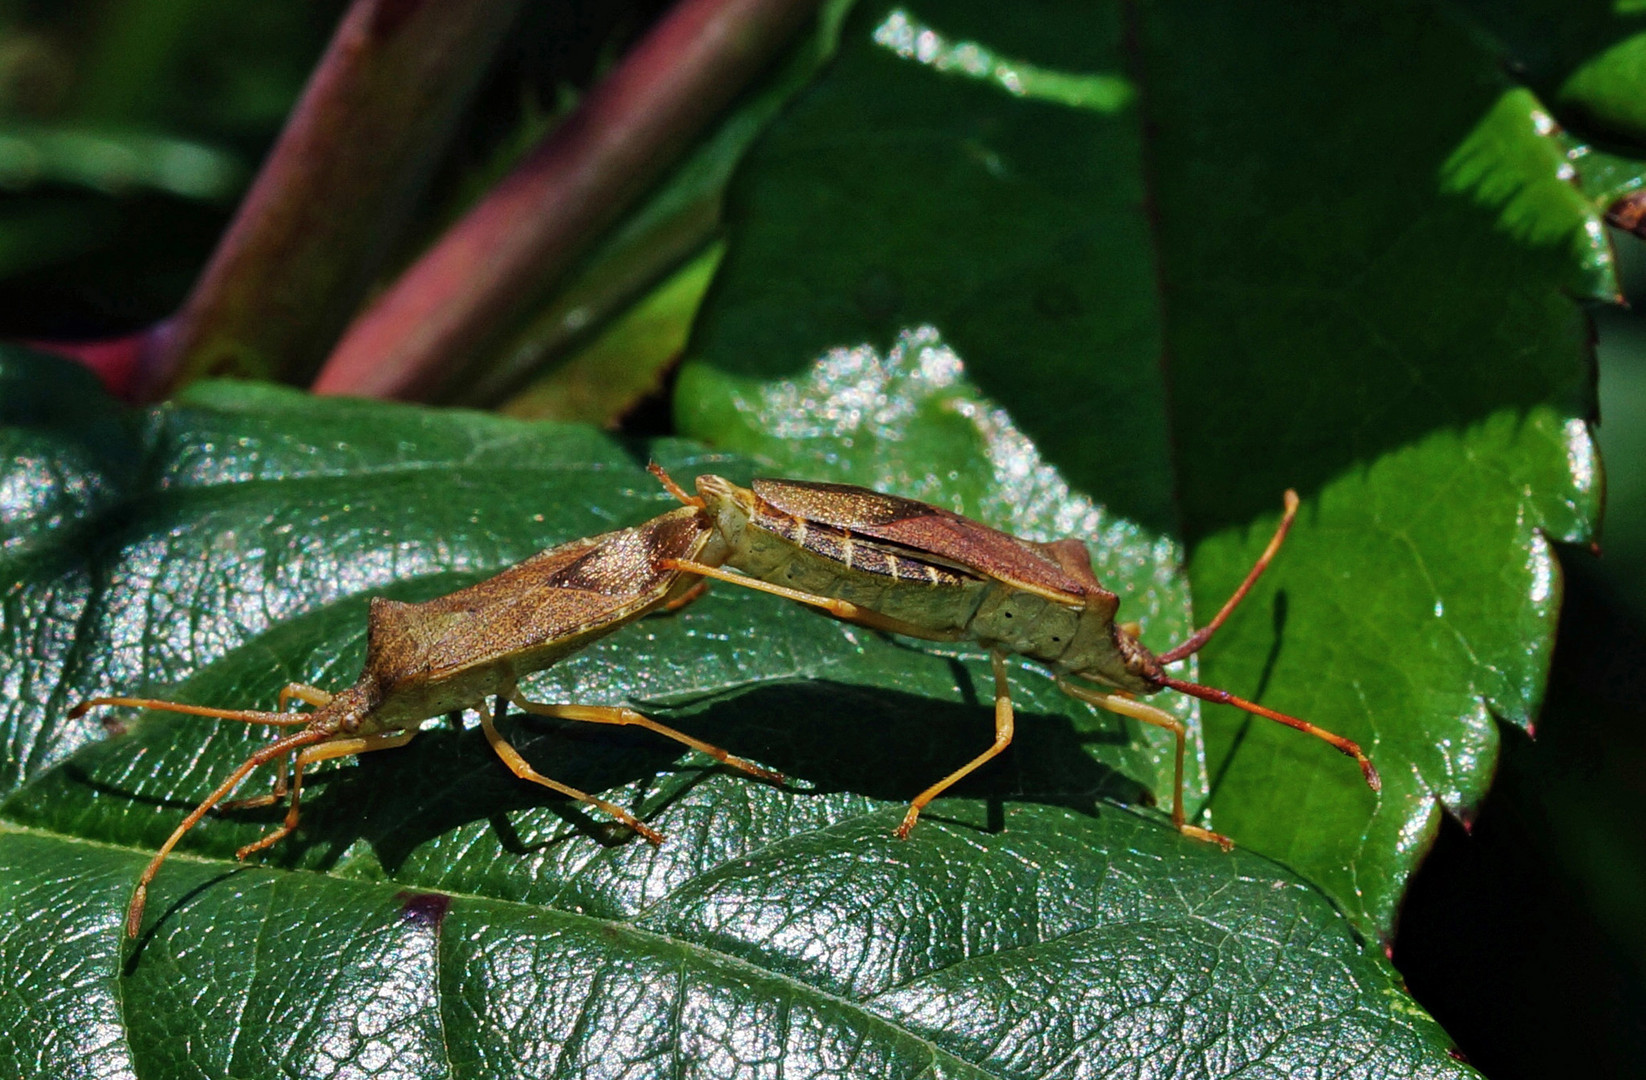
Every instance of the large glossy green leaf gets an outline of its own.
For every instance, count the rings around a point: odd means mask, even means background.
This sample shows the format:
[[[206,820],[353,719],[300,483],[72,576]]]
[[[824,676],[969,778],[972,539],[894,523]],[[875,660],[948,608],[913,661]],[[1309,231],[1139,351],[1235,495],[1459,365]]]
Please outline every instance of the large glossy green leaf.
[[[124,734],[65,719],[69,702],[115,688],[219,704],[265,705],[288,679],[343,685],[360,663],[366,596],[436,596],[554,542],[641,520],[670,504],[640,467],[650,452],[680,473],[748,468],[678,443],[631,449],[591,430],[302,396],[248,385],[201,385],[175,404],[127,414],[104,402],[82,372],[12,354],[0,364],[4,704],[8,770],[0,845],[0,1068],[9,1076],[886,1076],[1033,1077],[1131,1072],[1186,1077],[1337,1072],[1349,1061],[1360,1076],[1471,1076],[1380,955],[1317,890],[1261,856],[1184,840],[1155,812],[1106,800],[1158,784],[1153,749],[1030,681],[1019,699],[1026,723],[1012,759],[936,805],[909,842],[891,838],[904,798],[988,741],[988,675],[973,651],[916,649],[742,590],[718,589],[682,612],[629,627],[545,673],[528,690],[544,699],[637,703],[669,722],[787,771],[791,786],[764,785],[646,734],[515,719],[505,725],[525,754],[549,774],[632,807],[670,837],[658,850],[505,773],[476,730],[436,724],[403,749],[320,765],[310,780],[301,831],[248,868],[230,854],[276,821],[279,810],[227,812],[204,820],[157,878],[143,935],[128,945],[120,924],[137,872],[184,812],[263,737],[232,724],[162,713],[123,716]],[[1115,547],[1136,556],[1109,568],[1141,587],[1157,571],[1116,526]]]
[[[1574,183],[1589,159],[1503,66],[1488,37],[1419,3],[1316,5],[1141,3],[1099,6],[1071,1],[1041,3],[1027,20],[1015,6],[965,1],[926,8],[860,3],[833,66],[752,149],[730,195],[728,248],[682,374],[676,412],[684,432],[791,472],[905,489],[1032,535],[1074,534],[1105,546],[1108,536],[1035,513],[1020,492],[991,500],[976,485],[1055,470],[1163,557],[1157,588],[1111,578],[1156,648],[1178,641],[1186,606],[1170,539],[1186,541],[1195,615],[1208,619],[1261,550],[1288,486],[1304,497],[1299,524],[1275,567],[1202,658],[1201,678],[1362,742],[1383,772],[1379,797],[1325,745],[1219,706],[1207,711],[1208,805],[1214,826],[1316,881],[1371,935],[1391,935],[1405,882],[1448,811],[1467,820],[1491,777],[1502,723],[1529,726],[1542,695],[1560,586],[1547,541],[1590,536],[1601,491],[1587,420],[1592,396],[1588,322],[1577,300],[1617,293],[1599,207]],[[885,419],[909,414],[928,426],[916,440]]]

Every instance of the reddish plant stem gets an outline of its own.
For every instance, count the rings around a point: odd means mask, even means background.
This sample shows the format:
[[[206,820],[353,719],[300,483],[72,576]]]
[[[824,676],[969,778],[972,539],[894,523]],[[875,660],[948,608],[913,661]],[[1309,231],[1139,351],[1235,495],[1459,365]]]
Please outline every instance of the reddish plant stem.
[[[413,398],[428,394],[508,331],[524,306],[542,295],[762,68],[812,15],[819,0],[680,0],[566,121],[350,326],[312,387],[317,393]]]
[[[225,373],[306,381],[362,300],[375,267],[518,7],[519,0],[354,0],[236,216],[181,311],[152,331],[135,389],[150,398],[200,375]]]
[[[134,397],[134,384],[145,357],[150,338],[147,331],[114,338],[82,341],[23,340],[21,344],[39,351],[75,360],[96,374],[107,392],[114,396],[128,400]]]

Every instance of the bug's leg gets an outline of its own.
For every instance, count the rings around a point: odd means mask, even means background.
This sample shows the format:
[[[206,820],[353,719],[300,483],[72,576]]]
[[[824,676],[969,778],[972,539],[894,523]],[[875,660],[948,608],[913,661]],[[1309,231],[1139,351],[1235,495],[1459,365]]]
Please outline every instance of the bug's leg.
[[[911,803],[903,820],[893,833],[900,839],[907,839],[923,808],[945,790],[1006,749],[1013,739],[1015,723],[1006,666],[1005,654],[997,649],[990,652],[995,684],[995,737],[990,747],[972,760],[920,793]]]
[[[724,764],[770,782],[780,784],[787,782],[784,775],[730,754],[724,750],[665,725],[627,707],[550,704],[529,701],[517,692],[509,697],[515,705],[530,713],[562,719],[591,723],[639,726],[698,750]]]
[[[671,613],[679,610],[700,598],[707,590],[709,586],[707,579],[702,579],[695,583],[679,595],[667,601],[655,610],[660,613]]]
[[[1193,654],[1203,647],[1235,608],[1245,597],[1278,551],[1294,522],[1299,506],[1299,498],[1294,490],[1284,492],[1284,511],[1282,519],[1268,544],[1241,584],[1207,625],[1196,631],[1183,642],[1158,656],[1162,664],[1170,663]]]
[[[219,804],[217,810],[231,812],[274,805],[284,799],[287,793],[290,762],[287,758],[281,758],[278,764],[278,770],[273,788],[268,794],[225,801]]]
[[[280,692],[278,698],[277,711],[285,712],[290,701],[295,698],[317,708],[329,704],[333,698],[331,692],[306,684],[293,682],[286,685]]]
[[[1186,729],[1181,721],[1163,710],[1120,694],[1106,692],[1074,684],[1060,677],[1056,681],[1060,689],[1071,696],[1117,714],[1130,717],[1171,731],[1175,738],[1174,791],[1171,816],[1174,826],[1184,835],[1216,843],[1226,851],[1234,845],[1228,838],[1209,830],[1188,824],[1183,805]]]
[[[508,695],[498,694],[495,715],[483,709],[479,711],[483,731],[491,747],[507,767],[518,777],[541,785],[576,800],[595,806],[655,845],[660,845],[664,839],[663,835],[645,824],[628,812],[609,802],[553,780],[537,772],[501,734],[495,726],[495,720],[506,714],[508,700],[513,694],[512,689]]]
[[[200,821],[211,808],[222,800],[251,772],[260,765],[284,756],[302,747],[328,740],[332,733],[323,729],[308,729],[279,739],[255,752],[240,765],[181,822],[153,857],[141,876],[128,908],[126,923],[127,936],[135,938],[140,928],[148,887],[163,862],[182,837]]]
[[[818,595],[770,583],[731,571],[688,560],[666,559],[660,562],[666,568],[695,574],[778,596],[821,609],[838,618],[873,629],[931,640],[961,640],[964,633],[935,633],[927,629],[865,608],[846,600]]]
[[[236,858],[243,860],[253,853],[268,848],[296,830],[299,822],[303,770],[306,765],[345,756],[404,746],[418,733],[416,729],[391,734],[381,733],[366,736],[335,739],[322,745],[306,749],[296,754],[292,769],[290,802],[286,817],[282,825],[236,851]]]

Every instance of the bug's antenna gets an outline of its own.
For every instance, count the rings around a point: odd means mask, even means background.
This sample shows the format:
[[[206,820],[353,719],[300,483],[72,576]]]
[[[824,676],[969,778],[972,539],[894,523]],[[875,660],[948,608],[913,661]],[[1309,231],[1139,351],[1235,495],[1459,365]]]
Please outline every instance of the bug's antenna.
[[[324,741],[335,734],[322,728],[310,728],[301,732],[283,737],[257,750],[238,767],[180,823],[152,859],[141,876],[128,907],[126,925],[127,937],[136,938],[140,928],[149,885],[170,852],[188,831],[200,821],[214,805],[220,802],[255,768],[306,745]]]
[[[655,462],[649,462],[647,466],[648,471],[660,482],[667,492],[686,505],[702,509],[705,505],[702,498],[686,493],[672,478],[663,467]]]
[[[1373,791],[1381,790],[1381,782],[1375,766],[1354,741],[1335,734],[1302,719],[1281,713],[1241,698],[1223,690],[1162,675],[1161,682],[1165,686],[1209,702],[1232,705],[1252,714],[1276,721],[1323,740],[1344,754],[1357,760],[1367,783]]]
[[[1292,525],[1299,507],[1299,499],[1295,491],[1288,489],[1284,495],[1284,514],[1271,540],[1240,586],[1207,625],[1196,631],[1183,642],[1157,657],[1163,664],[1182,659],[1194,653],[1204,646],[1239,603],[1243,600],[1279,549]]]

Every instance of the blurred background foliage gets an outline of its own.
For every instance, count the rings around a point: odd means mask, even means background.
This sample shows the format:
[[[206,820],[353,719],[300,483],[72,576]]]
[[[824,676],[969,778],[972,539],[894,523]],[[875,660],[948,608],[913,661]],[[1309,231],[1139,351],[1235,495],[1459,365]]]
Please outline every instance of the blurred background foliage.
[[[1414,992],[1489,1077],[1544,1076],[1566,1072],[1574,1045],[1584,1045],[1591,1075],[1638,1075],[1646,1033],[1646,850],[1635,818],[1646,794],[1646,323],[1639,308],[1598,310],[1601,441],[1609,484],[1602,556],[1576,548],[1560,552],[1569,583],[1551,686],[1535,741],[1505,727],[1506,749],[1495,787],[1469,833],[1453,823],[1413,883],[1393,957]],[[184,298],[346,6],[337,0],[0,0],[0,334],[7,338],[100,337],[138,330],[172,313]],[[658,0],[569,0],[526,5],[520,30],[508,36],[408,230],[402,263],[559,120],[665,6]],[[617,418],[632,432],[666,429],[667,409],[646,400],[652,375],[603,397],[602,350],[649,356],[659,366],[674,356],[719,253],[703,246],[678,271],[578,331],[579,353],[506,407],[519,415]],[[1646,264],[1636,237],[1614,233],[1628,299],[1646,300]]]

